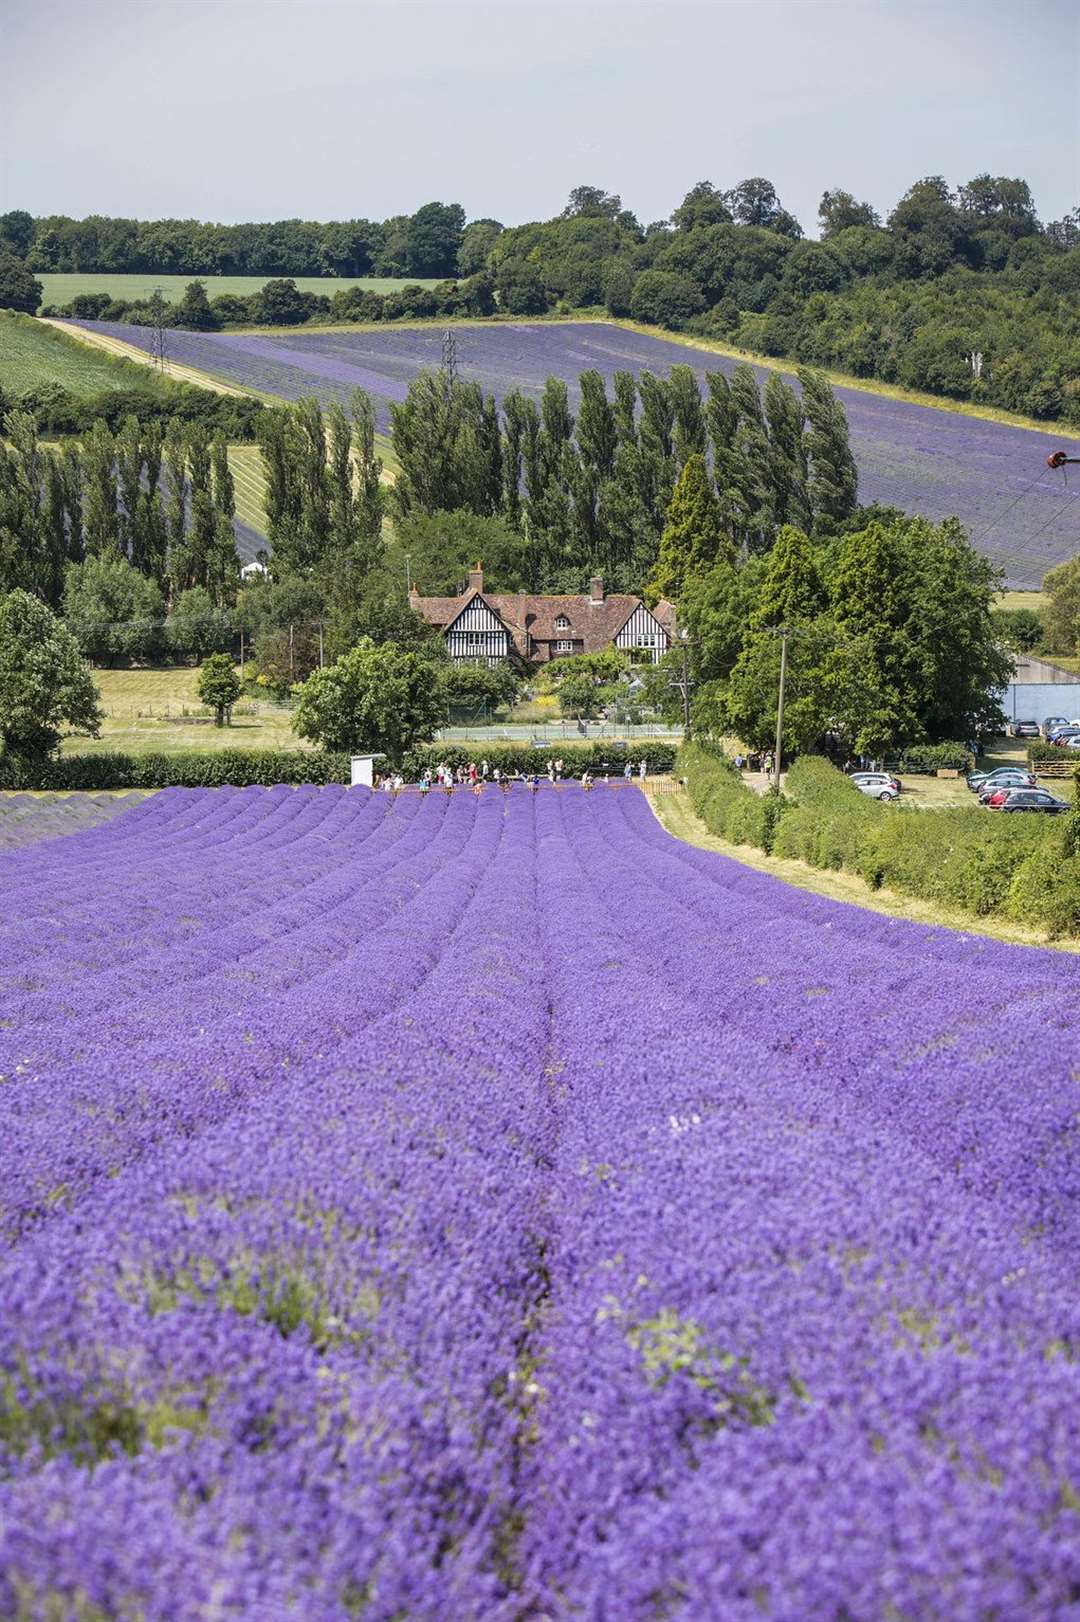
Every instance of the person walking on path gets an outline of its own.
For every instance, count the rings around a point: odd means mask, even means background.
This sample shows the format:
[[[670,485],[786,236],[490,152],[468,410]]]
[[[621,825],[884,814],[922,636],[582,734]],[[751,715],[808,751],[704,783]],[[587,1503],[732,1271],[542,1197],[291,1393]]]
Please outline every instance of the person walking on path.
[[[628,759],[623,770],[623,775],[624,781],[628,783],[631,781],[633,769],[632,764]]]
[[[555,781],[561,781],[564,763],[561,757],[556,759],[554,763],[555,775]]]
[[[639,762],[639,768],[638,773],[640,781],[644,782],[647,775],[647,760],[643,756]]]
[[[489,761],[485,758],[481,760],[480,771],[480,775],[483,780],[486,781],[489,775]]]

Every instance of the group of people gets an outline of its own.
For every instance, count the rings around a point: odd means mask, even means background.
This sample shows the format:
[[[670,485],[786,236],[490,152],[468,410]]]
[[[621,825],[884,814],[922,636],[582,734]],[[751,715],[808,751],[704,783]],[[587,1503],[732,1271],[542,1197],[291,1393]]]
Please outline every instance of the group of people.
[[[453,767],[445,762],[424,770],[419,783],[420,793],[425,795],[435,788],[451,793],[455,788],[469,788],[479,797],[488,781],[505,792],[513,782],[521,782],[533,790],[538,789],[541,779],[540,775],[519,770],[511,772],[492,766],[484,759]],[[397,793],[405,786],[403,776],[398,772],[375,777],[374,784],[375,791]],[[546,775],[552,786],[563,781],[564,759],[553,757],[547,761]],[[582,788],[589,792],[595,783],[594,775],[585,767],[580,778]],[[634,762],[627,760],[622,771],[623,780],[630,783],[635,773]],[[648,762],[643,756],[635,768],[641,782],[647,778]],[[609,781],[605,772],[604,782]]]
[[[772,774],[775,762],[773,752],[767,752],[763,755],[754,753],[745,756],[740,750],[733,756],[733,762],[737,770],[763,771],[767,776]]]

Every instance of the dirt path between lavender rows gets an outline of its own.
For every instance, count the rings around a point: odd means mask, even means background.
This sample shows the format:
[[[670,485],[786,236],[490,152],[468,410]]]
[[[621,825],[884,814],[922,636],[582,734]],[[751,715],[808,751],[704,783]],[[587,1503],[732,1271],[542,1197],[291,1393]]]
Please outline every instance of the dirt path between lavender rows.
[[[156,364],[153,356],[137,346],[104,333],[80,327],[58,319],[38,317],[43,323],[56,328],[75,339],[101,349],[116,356],[151,366]],[[250,391],[217,380],[208,374],[191,367],[166,359],[164,374],[175,381],[191,383],[233,397],[252,398]]]

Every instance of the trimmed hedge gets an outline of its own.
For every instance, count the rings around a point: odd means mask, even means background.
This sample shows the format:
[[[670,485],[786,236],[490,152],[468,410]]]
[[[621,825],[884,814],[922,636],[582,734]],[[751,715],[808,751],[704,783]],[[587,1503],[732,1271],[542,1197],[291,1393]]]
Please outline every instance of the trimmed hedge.
[[[973,806],[931,810],[872,802],[829,762],[815,757],[801,757],[788,772],[784,798],[763,800],[692,745],[680,753],[692,803],[711,831],[738,843],[752,843],[779,856],[796,857],[818,868],[847,870],[859,874],[866,882],[983,916],[997,914],[1056,935],[1080,933],[1080,811],[1063,818],[996,815]],[[776,807],[766,836],[764,809],[755,817],[742,801],[746,795]],[[733,825],[742,828],[742,838],[730,831]]]
[[[224,749],[131,754],[118,752],[75,754],[31,763],[11,757],[0,758],[0,789],[71,791],[141,788],[322,784],[351,781],[349,756],[312,750]],[[417,782],[425,769],[433,769],[440,762],[456,767],[483,758],[503,772],[545,773],[548,758],[563,758],[565,777],[577,776],[586,766],[595,773],[621,773],[627,759],[635,766],[645,757],[650,774],[671,772],[677,751],[672,743],[651,741],[632,744],[628,751],[613,751],[609,744],[593,743],[531,749],[524,746],[424,745],[408,753],[402,767],[406,781]]]
[[[1028,764],[1035,765],[1042,762],[1071,765],[1075,768],[1078,763],[1075,757],[1080,752],[1057,746],[1044,740],[1031,742],[1027,750]]]
[[[896,765],[899,770],[915,774],[935,772],[940,769],[955,769],[970,771],[974,764],[974,757],[971,751],[965,744],[956,742],[944,742],[937,744],[912,745],[902,750],[897,758]]]
[[[636,774],[638,763],[644,757],[649,774],[664,774],[673,771],[678,746],[663,740],[631,741],[626,749],[614,749],[610,743],[601,741],[588,743],[556,742],[535,749],[525,745],[501,744],[486,745],[481,741],[471,740],[465,743],[419,745],[406,754],[402,768],[406,781],[417,782],[426,769],[433,770],[441,762],[453,769],[486,759],[491,769],[498,767],[499,771],[545,774],[548,760],[562,758],[564,765],[563,777],[579,775],[586,767],[595,774],[621,774],[627,761],[631,762]]]
[[[719,750],[706,744],[689,743],[680,750],[677,762],[685,774],[691,804],[711,832],[736,844],[754,845],[768,852],[773,848],[773,833],[781,803],[776,796],[758,794],[745,783],[736,769]]]
[[[227,749],[216,751],[185,751],[137,754],[114,752],[77,754],[31,763],[8,757],[0,758],[0,789],[75,791],[137,788],[251,786],[346,783],[351,779],[349,757],[312,750]]]

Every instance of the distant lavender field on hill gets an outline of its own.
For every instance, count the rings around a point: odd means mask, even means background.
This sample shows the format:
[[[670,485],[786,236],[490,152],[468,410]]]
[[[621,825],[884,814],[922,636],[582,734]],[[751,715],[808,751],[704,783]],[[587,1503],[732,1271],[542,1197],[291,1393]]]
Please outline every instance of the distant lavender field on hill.
[[[1061,442],[1050,425],[1043,436],[1027,430],[841,386],[836,391],[848,414],[859,472],[861,501],[889,503],[936,520],[956,514],[982,551],[1003,569],[1007,586],[1022,589],[1039,586],[1045,571],[1080,550],[1080,483],[1067,488],[1060,475],[1047,472],[1033,490],[1026,487],[1043,472],[1047,453]],[[292,401],[306,394],[345,401],[354,388],[364,388],[376,399],[380,428],[388,427],[390,402],[403,400],[410,381],[421,369],[441,364],[441,330],[435,326],[348,331],[309,329],[285,335],[169,332],[171,358],[244,386]],[[674,363],[690,364],[701,380],[709,370],[733,371],[736,360],[626,330],[609,323],[464,325],[456,329],[460,372],[500,398],[514,387],[537,397],[547,376],[563,377],[575,398],[577,376],[591,367],[610,380],[617,369],[665,374]],[[115,323],[78,323],[150,349],[151,329]]]

